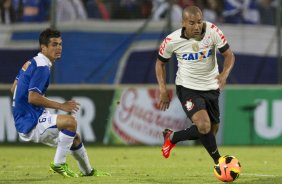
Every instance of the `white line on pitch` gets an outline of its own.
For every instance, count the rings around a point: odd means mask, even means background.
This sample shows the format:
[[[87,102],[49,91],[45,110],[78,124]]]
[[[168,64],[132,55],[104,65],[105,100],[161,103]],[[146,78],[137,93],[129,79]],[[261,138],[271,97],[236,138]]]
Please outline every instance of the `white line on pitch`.
[[[260,174],[252,173],[241,173],[240,175],[250,176],[254,176],[265,177],[276,177],[276,175]]]

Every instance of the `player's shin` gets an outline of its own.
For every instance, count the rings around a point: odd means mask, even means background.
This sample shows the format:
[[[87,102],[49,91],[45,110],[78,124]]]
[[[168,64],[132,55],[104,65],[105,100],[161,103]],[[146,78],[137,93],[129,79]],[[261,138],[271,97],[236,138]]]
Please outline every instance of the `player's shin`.
[[[55,165],[59,165],[63,163],[66,163],[66,157],[70,150],[71,146],[73,143],[74,138],[76,133],[64,129],[59,132],[58,143],[58,144],[54,160],[54,163]]]
[[[77,162],[81,172],[85,175],[89,174],[92,170],[92,168],[90,164],[86,149],[85,148],[83,144],[81,142],[77,147],[73,148],[71,148],[71,153]]]
[[[201,136],[199,137],[201,142],[210,155],[213,159],[215,164],[219,163],[218,162],[219,157],[220,159],[220,155],[217,147],[216,140],[214,135],[211,131],[207,134],[198,134]]]
[[[175,144],[181,141],[191,140],[195,140],[199,139],[199,132],[196,126],[197,125],[192,125],[192,126],[184,130],[178,131],[176,133],[175,131],[171,140],[171,143]]]

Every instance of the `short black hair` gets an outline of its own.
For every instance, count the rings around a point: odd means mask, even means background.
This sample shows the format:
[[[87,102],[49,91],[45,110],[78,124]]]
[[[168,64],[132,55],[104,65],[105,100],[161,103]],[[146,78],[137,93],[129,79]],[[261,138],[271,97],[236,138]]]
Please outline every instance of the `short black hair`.
[[[61,32],[57,30],[49,28],[48,28],[44,30],[40,33],[39,41],[39,45],[43,45],[47,46],[50,41],[50,38],[57,38],[61,37]]]

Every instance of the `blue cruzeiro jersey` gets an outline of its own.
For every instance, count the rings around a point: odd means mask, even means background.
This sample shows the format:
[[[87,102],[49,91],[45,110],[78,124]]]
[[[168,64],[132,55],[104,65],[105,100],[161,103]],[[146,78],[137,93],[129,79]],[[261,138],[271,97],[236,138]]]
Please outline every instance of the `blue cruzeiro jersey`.
[[[16,76],[17,83],[16,90],[15,88],[13,99],[13,116],[15,121],[15,125],[18,132],[23,133],[29,133],[37,124],[39,116],[43,113],[44,109],[45,108],[33,105],[28,102],[28,95],[29,91],[33,91],[37,92],[42,95],[44,95],[48,87],[49,83],[50,71],[51,63],[49,59],[45,56],[40,53],[38,55],[29,61],[26,62],[21,69],[17,77]]]

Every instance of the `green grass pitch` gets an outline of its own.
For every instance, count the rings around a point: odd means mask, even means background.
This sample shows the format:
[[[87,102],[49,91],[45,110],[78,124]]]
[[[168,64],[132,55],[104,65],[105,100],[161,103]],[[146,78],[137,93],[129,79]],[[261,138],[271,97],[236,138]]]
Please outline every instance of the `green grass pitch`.
[[[51,148],[47,146],[10,146],[0,145],[0,183],[6,184],[15,183],[31,184],[35,183],[46,184],[68,183],[79,184],[99,183],[106,184],[152,184],[156,183],[165,184],[186,184],[223,183],[216,179],[213,173],[213,164],[211,159],[202,146],[188,146],[178,145],[172,152],[170,158],[164,159],[161,154],[161,150],[160,146],[125,146],[121,147],[93,146],[87,145],[87,150],[92,164],[95,168],[106,171],[111,173],[111,176],[103,177],[65,178],[57,174],[49,173],[49,164],[52,160],[55,153],[55,148]],[[222,155],[228,154],[236,156],[240,160],[242,167],[241,175],[234,183],[255,184],[282,184],[282,146],[247,146],[243,147],[235,146],[231,147],[221,146],[219,148]],[[70,166],[73,170],[78,172],[78,168],[73,158],[69,155],[67,159]]]

